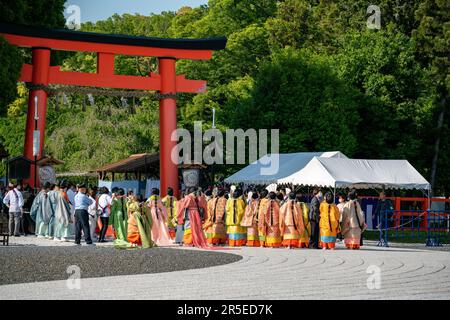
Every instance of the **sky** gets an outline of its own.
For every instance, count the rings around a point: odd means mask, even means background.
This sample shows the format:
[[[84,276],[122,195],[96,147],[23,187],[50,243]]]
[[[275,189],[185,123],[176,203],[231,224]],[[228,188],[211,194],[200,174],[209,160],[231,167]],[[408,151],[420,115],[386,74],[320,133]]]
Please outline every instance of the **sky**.
[[[153,12],[157,14],[163,11],[175,11],[184,6],[196,7],[203,4],[207,4],[208,0],[126,0],[66,0],[66,8],[71,5],[77,5],[80,9],[81,21],[82,23],[90,21],[93,22],[100,20],[104,20],[113,15],[114,13],[121,14],[127,13],[132,14],[138,13],[144,15],[148,15]],[[69,13],[65,13],[66,19]]]

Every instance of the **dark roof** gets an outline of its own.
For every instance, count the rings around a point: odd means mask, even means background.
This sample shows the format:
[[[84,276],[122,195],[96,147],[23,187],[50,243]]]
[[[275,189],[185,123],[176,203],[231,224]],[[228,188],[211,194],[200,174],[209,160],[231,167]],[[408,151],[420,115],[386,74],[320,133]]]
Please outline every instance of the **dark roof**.
[[[132,155],[125,159],[109,164],[102,166],[94,171],[101,172],[106,172],[125,173],[130,172],[141,171],[141,172],[145,171],[146,166],[155,166],[159,161],[159,154],[157,153],[152,154],[145,153],[141,154],[136,154]]]
[[[95,169],[96,172],[108,172],[121,173],[142,172],[155,173],[159,172],[159,153],[147,154],[149,153],[144,153],[140,154],[136,154],[132,155],[125,159],[123,159],[113,163],[105,165],[99,168]],[[178,168],[187,169],[195,169],[193,168],[204,169],[208,167],[202,164],[181,164]]]
[[[0,23],[0,33],[3,33],[42,38],[77,41],[103,43],[121,45],[175,49],[202,50],[220,50],[225,48],[227,40],[225,37],[198,39],[174,39],[147,37],[143,37],[115,34],[102,34],[98,33],[74,31],[66,29],[50,29],[32,26],[28,26],[16,24],[4,23]]]
[[[34,162],[30,160],[23,156],[17,156],[15,157],[14,157],[10,159],[8,159],[8,163],[13,163],[21,161],[23,161],[30,164]]]
[[[64,164],[64,161],[60,160],[57,159],[52,156],[44,156],[36,162],[38,166],[51,165],[59,165]]]

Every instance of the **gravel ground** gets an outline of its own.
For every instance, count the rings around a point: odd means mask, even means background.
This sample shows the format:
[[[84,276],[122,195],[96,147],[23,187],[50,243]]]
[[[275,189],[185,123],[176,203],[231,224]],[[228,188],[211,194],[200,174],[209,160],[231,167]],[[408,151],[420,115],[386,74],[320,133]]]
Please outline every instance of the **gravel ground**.
[[[24,245],[20,246],[0,247],[0,285],[58,280],[65,280],[70,276],[66,269],[73,264],[80,268],[82,278],[87,278],[167,272],[203,268],[227,264],[241,260],[241,256],[227,253],[206,251],[187,250],[172,248],[155,248],[144,250],[119,250],[109,246],[105,247],[71,246],[37,246]]]

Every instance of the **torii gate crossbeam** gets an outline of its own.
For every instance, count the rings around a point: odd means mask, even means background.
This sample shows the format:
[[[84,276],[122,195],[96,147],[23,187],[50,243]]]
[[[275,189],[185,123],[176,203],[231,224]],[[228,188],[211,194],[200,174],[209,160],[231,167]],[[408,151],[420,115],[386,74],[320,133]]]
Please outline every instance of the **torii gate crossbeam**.
[[[0,23],[0,36],[4,37],[10,44],[22,47],[28,47],[32,49],[32,64],[23,65],[20,80],[35,85],[47,85],[51,84],[160,91],[161,94],[175,94],[179,92],[201,93],[206,91],[206,82],[201,80],[189,80],[181,75],[176,75],[176,59],[206,60],[211,59],[213,51],[224,49],[226,44],[226,38],[196,39],[167,39],[93,33],[39,28],[12,24]],[[173,162],[171,158],[171,152],[176,146],[176,141],[171,140],[172,132],[177,129],[176,110],[176,100],[171,97],[163,97],[160,101],[160,169],[161,191],[164,195],[169,186],[173,188],[178,196],[178,164]],[[35,130],[39,132],[39,149],[36,157],[41,158],[44,146],[47,102],[47,93],[43,90],[30,90],[24,147],[24,157],[34,161],[33,150],[33,135]],[[50,66],[51,50],[90,52],[97,52],[97,73],[85,73],[61,71],[59,66]],[[116,75],[114,66],[115,58],[118,54],[122,55],[145,56],[153,56],[158,58],[159,68],[159,74],[151,73],[146,77],[122,75]],[[34,169],[32,166],[30,174],[30,184],[35,185]],[[38,97],[39,105],[36,118],[34,102],[35,97]]]

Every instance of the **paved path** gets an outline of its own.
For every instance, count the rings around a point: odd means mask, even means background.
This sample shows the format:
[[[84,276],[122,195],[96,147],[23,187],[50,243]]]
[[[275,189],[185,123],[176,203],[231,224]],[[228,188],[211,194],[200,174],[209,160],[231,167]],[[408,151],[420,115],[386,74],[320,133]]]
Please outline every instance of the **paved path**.
[[[162,273],[82,279],[81,290],[67,288],[67,281],[56,281],[0,286],[0,299],[35,299],[171,299],[450,299],[450,251],[404,248],[379,248],[370,244],[359,251],[347,251],[339,244],[335,251],[271,249],[259,248],[242,248],[238,250],[226,250],[225,252],[242,255],[244,259],[231,264],[201,269]],[[380,289],[368,289],[367,280],[371,275],[367,273],[368,267],[379,266],[381,273]],[[197,250],[195,249],[177,249],[172,250]]]

